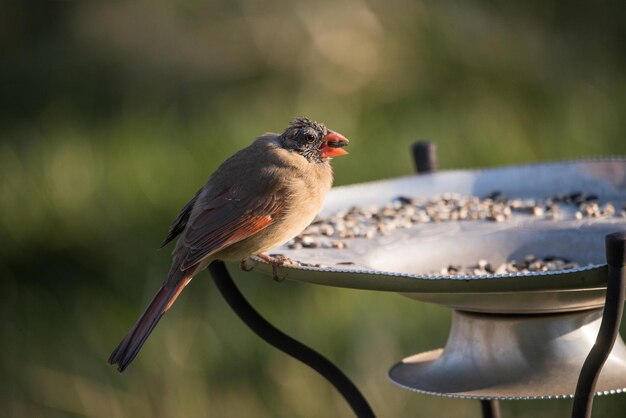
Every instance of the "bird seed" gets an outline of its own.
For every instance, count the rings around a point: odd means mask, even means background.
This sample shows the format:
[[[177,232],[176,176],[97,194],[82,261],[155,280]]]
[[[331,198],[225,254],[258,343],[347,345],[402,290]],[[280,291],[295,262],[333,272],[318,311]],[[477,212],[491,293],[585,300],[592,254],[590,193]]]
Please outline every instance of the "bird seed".
[[[355,206],[326,217],[319,217],[299,235],[287,243],[288,248],[296,250],[321,248],[336,249],[348,248],[348,239],[372,239],[378,236],[385,236],[395,230],[418,227],[422,224],[467,221],[505,222],[521,216],[554,221],[572,219],[626,217],[626,204],[619,211],[611,201],[601,204],[598,195],[574,191],[568,194],[558,194],[545,199],[531,198],[510,198],[500,191],[494,191],[483,198],[453,193],[445,193],[428,199],[401,195],[383,205],[364,208]]]
[[[466,266],[456,265],[450,265],[437,272],[431,272],[432,275],[453,276],[478,276],[498,274],[523,274],[535,272],[557,271],[574,269],[580,267],[579,263],[572,262],[564,258],[556,257],[551,257],[537,258],[533,255],[528,255],[521,259],[514,260],[503,263],[494,268],[492,263],[490,263],[486,260],[480,260],[474,264]]]

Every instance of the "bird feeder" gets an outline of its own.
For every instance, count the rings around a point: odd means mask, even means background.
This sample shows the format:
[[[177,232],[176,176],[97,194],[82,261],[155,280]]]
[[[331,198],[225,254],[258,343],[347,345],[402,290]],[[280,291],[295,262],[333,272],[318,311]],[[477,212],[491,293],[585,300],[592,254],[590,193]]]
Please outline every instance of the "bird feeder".
[[[322,285],[398,293],[416,301],[440,305],[452,309],[452,324],[445,347],[407,357],[391,367],[388,378],[399,387],[426,394],[483,400],[573,398],[582,366],[596,339],[602,318],[607,282],[607,266],[604,241],[607,234],[626,230],[626,159],[607,158],[514,166],[489,169],[445,171],[333,188],[319,217],[323,220],[341,219],[364,208],[374,208],[363,214],[369,226],[384,225],[372,233],[360,231],[352,237],[337,238],[337,224],[333,233],[292,242],[274,251],[297,262],[278,267],[277,272],[280,278]],[[456,200],[457,204],[482,204],[489,198],[493,206],[498,202],[523,202],[511,211],[504,210],[504,217],[476,215],[473,220],[452,215],[412,222],[384,230],[385,221],[393,221],[393,211],[413,206],[409,218],[432,203],[432,199]],[[619,336],[594,387],[599,396],[626,391],[626,346]],[[525,259],[530,254],[538,260],[565,260],[571,264],[555,270],[495,271],[495,266]],[[451,265],[470,266],[487,259],[492,269],[479,275],[441,271]],[[272,268],[262,260],[254,259],[257,271],[272,275]],[[392,210],[386,215],[372,215],[385,208]],[[598,213],[588,210],[594,203]]]

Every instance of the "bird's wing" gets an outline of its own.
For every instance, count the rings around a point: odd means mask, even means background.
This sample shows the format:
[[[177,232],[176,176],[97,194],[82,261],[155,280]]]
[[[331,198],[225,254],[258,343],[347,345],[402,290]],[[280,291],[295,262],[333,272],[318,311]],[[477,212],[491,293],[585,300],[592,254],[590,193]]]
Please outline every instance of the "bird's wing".
[[[169,228],[168,234],[161,244],[159,248],[162,248],[175,238],[184,230],[196,201],[200,194],[203,189],[201,188],[195,195],[181,210],[178,216],[172,223]]]
[[[233,244],[251,236],[275,222],[276,218],[280,216],[284,207],[284,199],[279,198],[281,192],[252,196],[238,191],[235,187],[209,197],[200,196],[197,200],[192,214],[189,218],[185,229],[179,241],[177,253],[179,262],[178,268],[184,270],[196,264],[205,258]]]

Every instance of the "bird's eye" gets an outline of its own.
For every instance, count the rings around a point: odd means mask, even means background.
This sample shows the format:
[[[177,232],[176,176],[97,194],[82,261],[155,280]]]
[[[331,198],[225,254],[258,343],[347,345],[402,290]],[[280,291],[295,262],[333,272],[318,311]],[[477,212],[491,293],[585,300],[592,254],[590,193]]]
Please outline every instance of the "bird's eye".
[[[315,135],[311,133],[306,133],[305,136],[305,140],[308,142],[313,142],[311,141],[315,140]]]

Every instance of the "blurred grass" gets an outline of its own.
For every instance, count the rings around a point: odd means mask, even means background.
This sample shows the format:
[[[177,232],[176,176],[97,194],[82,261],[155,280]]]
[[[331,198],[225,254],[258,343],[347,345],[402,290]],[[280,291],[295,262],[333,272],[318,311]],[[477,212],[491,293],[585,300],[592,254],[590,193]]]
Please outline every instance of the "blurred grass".
[[[173,216],[221,161],[265,131],[280,131],[293,116],[307,115],[350,137],[350,157],[335,160],[336,185],[410,174],[413,170],[408,148],[416,138],[436,140],[442,168],[478,167],[626,152],[626,88],[623,11],[619,3],[602,2],[588,7],[555,1],[536,6],[494,1],[452,2],[369,2],[356,0],[304,2],[193,2],[153,3],[141,0],[108,3],[28,1],[7,1],[0,16],[0,44],[2,48],[0,122],[0,314],[0,403],[11,417],[181,417],[210,416],[299,417],[350,416],[342,400],[320,377],[256,339],[233,315],[220,299],[206,274],[201,274],[163,321],[128,371],[119,376],[105,360],[157,288],[169,266],[168,250],[155,251]],[[354,379],[381,417],[427,416],[478,417],[478,402],[427,397],[400,390],[386,381],[387,368],[404,356],[444,345],[450,312],[393,295],[288,283],[237,272],[237,282],[254,305],[276,325],[327,355]],[[504,402],[503,417],[568,416],[570,401]],[[618,416],[626,401],[619,396],[596,399],[595,416]]]

